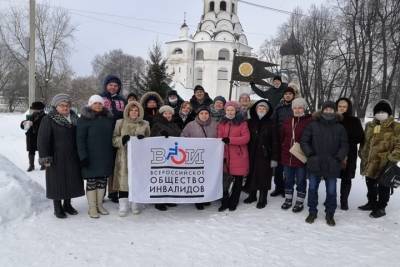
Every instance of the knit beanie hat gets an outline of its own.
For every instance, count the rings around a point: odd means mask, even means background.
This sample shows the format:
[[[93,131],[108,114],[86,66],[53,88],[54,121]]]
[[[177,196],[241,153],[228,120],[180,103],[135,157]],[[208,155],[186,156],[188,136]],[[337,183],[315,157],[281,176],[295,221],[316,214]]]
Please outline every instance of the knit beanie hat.
[[[234,107],[237,112],[240,108],[240,106],[238,102],[234,101],[227,101],[224,107],[225,111],[226,109],[226,108],[230,106]]]
[[[170,112],[173,114],[174,114],[174,110],[171,106],[167,105],[162,106],[159,110],[159,113],[162,114],[165,112],[169,111]]]
[[[200,85],[196,85],[198,86],[195,86],[194,90],[194,94],[196,91],[203,90],[201,91],[205,92],[204,88]]]
[[[201,105],[196,111],[196,114],[198,114],[202,111],[207,111],[210,115],[211,113],[210,107],[205,105]]]
[[[224,106],[226,103],[226,99],[222,96],[218,96],[216,97],[215,97],[213,102],[215,103],[217,101],[221,101],[223,104]]]
[[[40,101],[36,102],[32,102],[31,106],[30,107],[31,110],[43,110],[45,108],[45,104],[43,102],[39,102]]]
[[[93,95],[89,98],[88,103],[89,108],[91,106],[95,103],[102,103],[100,104],[104,105],[104,100],[101,96],[97,95]]]
[[[278,75],[274,77],[273,80],[273,81],[278,80],[281,82],[282,82],[282,80],[281,76]]]
[[[389,114],[389,116],[391,116],[393,112],[390,102],[384,99],[382,99],[374,106],[373,110],[373,114],[375,115],[380,112],[385,112]]]
[[[263,106],[267,108],[269,111],[270,107],[267,102],[263,101],[261,102],[259,102],[256,106],[257,109],[259,106]]]
[[[292,103],[292,108],[299,107],[303,107],[305,110],[307,106],[307,103],[305,99],[303,98],[297,98],[293,100]]]
[[[70,104],[71,104],[72,101],[69,95],[61,93],[62,94],[58,94],[54,96],[51,102],[51,106],[56,107],[62,102],[66,102]]]
[[[327,101],[323,103],[321,107],[321,111],[323,112],[326,108],[331,108],[336,111],[336,106],[335,102],[331,101]]]

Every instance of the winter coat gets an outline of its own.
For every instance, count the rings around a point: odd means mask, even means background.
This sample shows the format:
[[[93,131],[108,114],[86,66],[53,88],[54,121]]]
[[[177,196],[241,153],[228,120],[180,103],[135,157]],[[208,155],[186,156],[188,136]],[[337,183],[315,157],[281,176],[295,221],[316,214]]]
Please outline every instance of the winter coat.
[[[201,106],[205,105],[206,106],[210,106],[213,102],[213,100],[209,97],[208,93],[205,93],[203,102],[201,104],[196,98],[194,94],[190,100],[190,102],[192,106],[193,111],[197,112],[197,109]]]
[[[127,146],[122,144],[122,137],[126,135],[133,136],[142,135],[147,137],[150,136],[150,127],[147,121],[143,120],[144,112],[142,107],[137,101],[131,101],[127,106],[124,112],[124,118],[117,121],[114,131],[112,141],[114,147],[118,149],[115,161],[114,177],[113,184],[113,190],[129,192],[128,183],[128,169],[127,150]],[[133,105],[139,108],[139,118],[134,121],[129,118],[129,111]]]
[[[104,107],[111,111],[112,115],[113,113],[114,122],[119,119],[122,118],[124,109],[126,104],[126,102],[125,98],[121,95],[120,96],[121,90],[121,84],[122,84],[119,78],[115,76],[111,75],[108,75],[104,81],[104,85],[103,92],[99,95],[103,98],[104,102]],[[119,81],[120,86],[118,91],[115,95],[111,95],[106,89],[106,85],[108,84],[110,80],[112,80],[115,79]]]
[[[151,91],[146,93],[141,97],[140,103],[144,110],[144,113],[143,120],[149,122],[151,128],[153,125],[153,121],[156,116],[157,116],[159,108],[164,105],[164,103],[160,95],[156,92]],[[151,109],[147,108],[147,104],[151,99],[155,100],[157,104],[157,108],[153,109]]]
[[[81,112],[81,116],[78,120],[77,125],[77,145],[79,157],[81,161],[88,160],[88,166],[82,166],[81,173],[83,178],[102,178],[111,176],[114,163],[114,150],[112,144],[112,137],[114,126],[113,114],[109,110],[105,108],[100,112],[95,112],[89,107],[84,107]]]
[[[300,143],[301,138],[305,128],[311,123],[312,119],[311,115],[305,115],[301,117],[292,117],[285,120],[280,130],[280,134],[281,154],[280,161],[282,165],[290,167],[295,167],[300,168],[305,166],[305,164],[295,157],[289,151],[295,142]],[[293,127],[294,129],[295,136],[293,141]]]
[[[388,119],[380,123],[375,119],[371,122],[367,122],[365,129],[365,140],[360,149],[359,153],[361,160],[361,174],[369,178],[376,179],[388,162],[400,162],[400,123],[394,121],[394,117],[389,117]]]
[[[346,167],[341,173],[340,178],[345,179],[351,179],[355,177],[355,173],[357,168],[357,158],[358,152],[357,145],[364,142],[364,133],[362,125],[360,119],[351,115],[352,113],[352,103],[349,99],[345,98],[340,98],[336,103],[342,100],[346,101],[348,104],[348,108],[347,112],[343,114],[343,119],[341,123],[344,127],[347,133],[349,146],[349,151],[347,157],[347,161]]]
[[[183,130],[181,134],[182,137],[201,138],[217,138],[217,125],[218,125],[215,121],[210,118],[205,122],[201,121],[197,116],[196,119],[188,124],[186,126]]]
[[[38,112],[34,112],[33,114],[29,115],[28,115],[26,120],[22,121],[20,125],[21,129],[25,129],[23,124],[27,121],[31,121],[32,125],[25,134],[26,136],[26,147],[27,151],[32,152],[38,151],[37,146],[37,138],[40,125],[40,124],[42,120],[45,115],[44,111],[40,111]]]
[[[196,116],[197,115],[193,112],[190,112],[188,116],[186,118],[184,122],[182,116],[179,115],[179,113],[175,113],[173,117],[173,121],[177,124],[180,129],[184,129],[186,126],[186,125],[195,120]]]
[[[275,109],[278,105],[283,97],[285,89],[288,87],[287,83],[281,83],[281,85],[279,88],[271,87],[265,91],[262,90],[258,88],[255,84],[251,83],[251,87],[254,92],[260,97],[266,99],[268,99],[271,104],[273,109]]]
[[[271,164],[271,160],[278,161],[279,155],[279,143],[278,143],[276,126],[271,118],[272,112],[271,104],[265,100],[259,100],[250,110],[250,118],[248,121],[248,126],[250,133],[250,140],[248,147],[250,158],[250,171],[248,176],[248,180],[245,187],[246,191],[267,190],[271,189],[272,171]],[[263,118],[259,119],[256,110],[256,105],[262,102],[269,104],[269,111]]]
[[[224,109],[218,110],[215,109],[213,105],[210,106],[211,115],[212,119],[217,122],[220,122],[225,115],[225,111]]]
[[[81,175],[79,158],[76,143],[76,122],[79,117],[71,110],[71,119],[72,123],[70,123],[53,109],[48,115],[43,118],[39,129],[37,143],[38,141],[39,161],[43,164],[47,162],[51,164],[46,170],[46,192],[47,198],[56,200],[69,199],[85,195],[83,181]]]
[[[273,118],[278,129],[280,131],[281,128],[284,122],[285,121],[293,116],[293,112],[291,103],[286,103],[285,101],[281,101],[275,109],[273,116]]]
[[[217,130],[218,138],[223,138],[227,137],[230,139],[230,143],[225,145],[224,154],[224,172],[236,176],[246,176],[249,171],[249,156],[247,144],[249,143],[250,139],[250,134],[247,123],[240,113],[237,113],[236,117],[232,120],[228,120],[227,118],[223,118],[218,125]]]
[[[175,137],[179,137],[182,131],[179,127],[173,120],[169,122],[160,114],[155,118],[153,126],[151,129],[151,136],[154,137],[159,136],[163,136],[163,132],[167,132],[168,136]]]
[[[304,130],[300,143],[303,151],[307,158],[307,169],[310,175],[314,175],[319,177],[332,178],[337,178],[340,176],[341,168],[341,163],[346,157],[348,153],[348,145],[347,134],[343,126],[339,123],[342,119],[341,115],[337,114],[335,119],[329,121],[324,119],[321,115],[321,112],[317,112],[313,114],[313,120]]]

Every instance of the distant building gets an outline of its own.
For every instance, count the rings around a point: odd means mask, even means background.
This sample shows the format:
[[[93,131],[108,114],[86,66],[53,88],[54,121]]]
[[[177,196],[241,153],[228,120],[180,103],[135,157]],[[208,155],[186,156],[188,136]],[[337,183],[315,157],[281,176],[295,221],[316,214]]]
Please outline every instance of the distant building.
[[[204,0],[204,8],[202,18],[194,35],[189,35],[189,28],[186,22],[181,26],[179,39],[167,42],[167,60],[168,74],[172,76],[173,83],[187,89],[192,89],[197,85],[202,85],[212,98],[218,95],[222,95],[228,98],[233,58],[233,50],[236,49],[240,55],[251,55],[252,48],[249,46],[237,13],[238,4],[238,0]]]

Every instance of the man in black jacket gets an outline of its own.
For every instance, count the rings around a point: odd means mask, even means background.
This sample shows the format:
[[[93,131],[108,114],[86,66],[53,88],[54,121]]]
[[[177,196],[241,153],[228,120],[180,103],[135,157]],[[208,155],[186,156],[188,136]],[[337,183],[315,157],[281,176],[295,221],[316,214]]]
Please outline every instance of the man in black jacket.
[[[308,198],[309,214],[305,221],[308,223],[313,223],[317,217],[318,193],[319,184],[324,178],[327,192],[325,203],[326,217],[327,225],[335,226],[334,215],[337,205],[336,181],[340,176],[341,168],[341,164],[345,159],[348,153],[348,140],[346,130],[340,123],[342,116],[336,113],[336,106],[334,102],[328,101],[323,104],[320,112],[316,112],[313,116],[314,121],[307,126],[304,131],[300,142],[302,150],[307,157],[307,166],[309,182]]]
[[[275,109],[280,102],[283,97],[284,93],[284,91],[287,87],[287,83],[282,83],[282,81],[281,76],[275,76],[273,79],[273,87],[272,87],[265,91],[262,90],[257,87],[254,82],[250,83],[252,89],[256,94],[262,98],[267,99],[268,99],[271,104],[273,109]]]

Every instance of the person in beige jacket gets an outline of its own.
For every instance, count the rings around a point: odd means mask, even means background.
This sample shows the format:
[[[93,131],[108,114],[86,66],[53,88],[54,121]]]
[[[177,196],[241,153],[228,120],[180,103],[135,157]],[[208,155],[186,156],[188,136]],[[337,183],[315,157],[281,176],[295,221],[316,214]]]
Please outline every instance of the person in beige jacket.
[[[133,101],[128,103],[124,111],[123,118],[117,121],[115,127],[113,137],[113,146],[118,149],[115,161],[114,178],[113,189],[119,191],[119,216],[123,217],[128,215],[130,207],[128,199],[128,194],[129,190],[128,185],[128,177],[127,144],[131,136],[135,136],[139,139],[150,136],[150,127],[148,122],[143,119],[144,111],[140,103]],[[131,203],[131,207],[133,214],[140,214],[140,207],[135,203]]]

